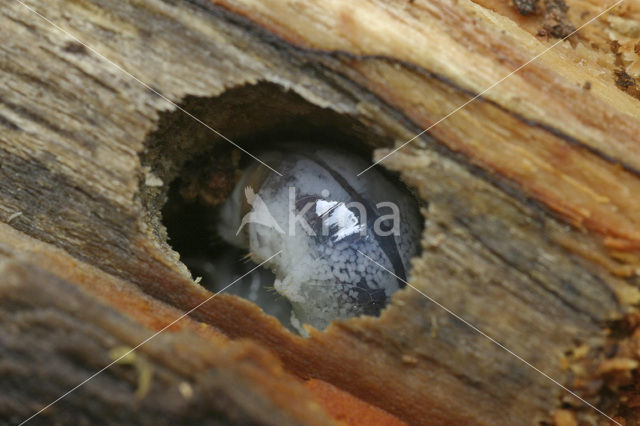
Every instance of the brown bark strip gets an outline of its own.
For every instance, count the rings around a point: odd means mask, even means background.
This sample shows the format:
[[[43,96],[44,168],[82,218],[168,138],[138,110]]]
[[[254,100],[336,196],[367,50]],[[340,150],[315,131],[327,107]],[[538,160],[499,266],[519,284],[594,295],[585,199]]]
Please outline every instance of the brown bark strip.
[[[25,420],[46,405],[113,361],[110,351],[114,349],[129,350],[166,325],[182,315],[181,311],[154,300],[129,283],[120,281],[45,244],[32,240],[1,224],[0,269],[2,279],[0,287],[0,368],[3,377],[0,395],[0,419],[11,424]],[[123,364],[116,364],[41,414],[34,422],[114,422],[167,425],[185,421],[212,424],[332,424],[329,419],[300,381],[283,371],[277,360],[264,350],[248,342],[231,342],[215,330],[186,318],[166,332],[152,339],[135,352],[136,359],[144,361],[151,374],[147,393],[136,395],[140,372]]]

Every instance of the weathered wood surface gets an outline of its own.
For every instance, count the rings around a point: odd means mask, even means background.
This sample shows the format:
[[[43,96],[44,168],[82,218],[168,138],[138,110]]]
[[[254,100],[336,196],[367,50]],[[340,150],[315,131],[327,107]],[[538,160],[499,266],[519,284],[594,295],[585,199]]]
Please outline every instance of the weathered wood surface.
[[[152,299],[130,283],[119,281],[99,270],[76,260],[60,250],[22,235],[1,224],[0,271],[3,283],[0,287],[0,327],[2,390],[0,397],[0,418],[2,424],[16,424],[22,421],[117,358],[181,316],[182,312]],[[331,420],[303,386],[300,380],[283,370],[277,360],[265,350],[250,342],[231,342],[221,334],[186,317],[140,347],[133,357],[126,358],[87,383],[82,390],[70,394],[34,420],[33,424],[149,424],[168,425],[180,423],[216,424],[330,424]],[[150,378],[145,384],[142,378],[147,373]]]
[[[167,97],[233,140],[261,143],[258,135],[294,125],[298,136],[313,135],[321,128],[363,147],[387,148],[407,140],[547,48],[554,40],[536,36],[542,17],[520,17],[503,1],[265,1],[117,2],[93,1],[27,2],[51,24],[17,2],[3,1],[0,11],[0,218],[18,231],[66,251],[75,261],[45,245],[38,253],[19,246],[24,237],[2,226],[3,251],[1,355],[10,381],[0,381],[0,393],[12,395],[0,407],[0,415],[20,417],[57,396],[108,361],[108,348],[119,345],[132,346],[175,314],[195,306],[210,294],[194,284],[168,247],[158,214],[167,186],[190,156],[222,141],[157,94]],[[633,390],[626,378],[637,366],[631,317],[638,302],[640,157],[640,102],[616,87],[615,69],[630,62],[608,51],[612,37],[629,45],[640,17],[640,6],[631,0],[572,38],[551,50],[383,163],[395,171],[428,203],[423,255],[415,261],[411,283],[610,415],[635,421]],[[381,317],[349,320],[304,339],[292,335],[248,302],[221,296],[194,312],[183,336],[162,336],[144,351],[159,372],[140,413],[132,401],[132,375],[104,374],[102,394],[88,386],[45,415],[58,422],[77,414],[91,420],[108,416],[110,406],[124,407],[123,418],[135,422],[192,415],[201,420],[211,410],[234,422],[267,422],[279,415],[291,422],[324,421],[296,378],[321,378],[414,424],[529,424],[569,415],[598,423],[607,420],[410,288],[398,294]],[[174,404],[175,386],[183,380],[194,385],[204,370],[213,371],[211,381],[197,382],[198,405]],[[607,6],[604,1],[569,1],[570,19],[578,26]],[[267,369],[229,354],[238,351],[268,351]],[[197,355],[173,358],[174,339],[184,339]],[[64,369],[38,368],[40,356],[54,359]],[[78,338],[64,351],[59,328]],[[36,380],[18,384],[26,371],[40,371]],[[164,181],[161,187],[144,185],[150,173]],[[51,314],[44,329],[28,325],[28,312],[38,325]],[[79,45],[74,36],[97,51]],[[233,382],[243,383],[235,394]],[[17,362],[17,354],[31,354]]]

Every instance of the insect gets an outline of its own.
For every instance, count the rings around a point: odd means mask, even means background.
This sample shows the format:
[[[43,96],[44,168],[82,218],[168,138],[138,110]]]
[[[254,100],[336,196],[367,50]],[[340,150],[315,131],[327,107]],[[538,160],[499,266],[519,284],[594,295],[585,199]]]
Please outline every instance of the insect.
[[[257,162],[246,168],[230,196],[221,207],[218,231],[221,237],[235,246],[248,250],[253,261],[260,263],[279,253],[265,264],[275,275],[274,289],[291,303],[291,324],[304,335],[303,323],[323,330],[333,319],[344,319],[360,315],[379,315],[394,292],[405,285],[411,258],[417,254],[422,225],[417,203],[407,190],[374,168],[358,178],[357,174],[369,164],[355,155],[343,151],[295,144],[259,154],[260,159],[282,172],[282,178]]]

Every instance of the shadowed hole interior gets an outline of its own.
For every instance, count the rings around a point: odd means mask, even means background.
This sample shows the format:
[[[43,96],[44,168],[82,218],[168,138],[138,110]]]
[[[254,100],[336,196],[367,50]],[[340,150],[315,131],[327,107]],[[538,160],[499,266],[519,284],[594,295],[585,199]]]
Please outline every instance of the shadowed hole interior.
[[[180,111],[172,111],[161,117],[158,128],[148,139],[147,146],[142,158],[148,174],[142,177],[147,185],[141,196],[147,211],[147,221],[158,240],[166,245],[167,252],[186,266],[194,279],[211,291],[218,291],[256,266],[248,257],[246,249],[235,247],[222,239],[216,231],[220,206],[228,197],[241,175],[241,169],[254,160],[241,151]],[[273,84],[263,83],[229,90],[215,98],[187,98],[181,106],[251,153],[257,153],[268,149],[283,141],[303,141],[314,146],[339,147],[361,157],[367,161],[371,158],[371,150],[378,146],[390,146],[391,142],[353,118],[315,106],[294,93],[285,91]],[[273,289],[274,275],[265,268],[260,268],[224,291],[249,299],[289,328],[291,304]]]

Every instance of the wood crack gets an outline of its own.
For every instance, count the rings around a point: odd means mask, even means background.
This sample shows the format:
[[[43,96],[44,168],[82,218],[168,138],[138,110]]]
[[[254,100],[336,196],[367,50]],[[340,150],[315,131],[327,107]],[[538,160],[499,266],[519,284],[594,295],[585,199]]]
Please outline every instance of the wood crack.
[[[587,318],[594,326],[603,326],[602,318],[598,317],[592,313],[583,310],[576,306],[559,291],[551,288],[542,281],[534,277],[530,272],[525,270],[519,265],[511,261],[500,252],[494,248],[491,244],[486,244],[482,236],[473,231],[473,229],[466,224],[464,220],[456,217],[455,220],[459,225],[465,228],[470,235],[484,247],[487,251],[493,255],[510,270],[515,272],[527,278],[530,282],[538,285],[542,289],[553,296],[551,299],[560,301],[565,307],[579,315]],[[621,307],[611,288],[603,283],[598,279],[601,284],[603,289],[608,293],[619,309]],[[518,294],[511,292],[516,296]]]

